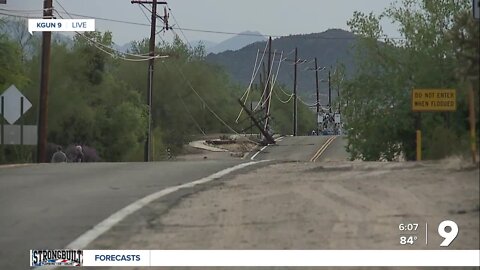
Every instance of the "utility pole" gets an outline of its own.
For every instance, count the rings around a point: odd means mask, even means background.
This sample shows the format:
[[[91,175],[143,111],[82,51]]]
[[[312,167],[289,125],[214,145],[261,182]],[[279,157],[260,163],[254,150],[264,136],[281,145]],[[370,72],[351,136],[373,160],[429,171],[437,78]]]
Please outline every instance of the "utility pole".
[[[318,68],[317,58],[315,56],[315,64],[316,82],[316,104],[317,120],[316,118],[317,124],[317,129],[316,133],[319,134],[319,126],[318,122],[320,114],[320,105],[319,92],[319,88],[318,71],[319,71]]]
[[[269,124],[270,106],[271,96],[270,98],[271,79],[270,74],[271,76],[271,55],[272,43],[272,39],[273,38],[269,37],[268,44],[268,55],[267,72],[266,79],[267,77],[266,88],[264,89],[265,107],[266,105],[265,112],[265,117],[266,117],[264,129],[268,132],[269,130]]]
[[[167,2],[157,2],[157,0],[149,1],[136,0],[132,0],[131,3],[142,4],[152,4],[151,25],[151,30],[149,44],[149,56],[150,56],[148,68],[147,89],[147,98],[148,114],[147,137],[145,142],[144,155],[144,161],[148,162],[152,160],[151,154],[152,152],[152,135],[151,137],[152,129],[152,116],[153,86],[154,72],[154,68],[155,58],[154,60],[155,52],[155,42],[156,30],[157,8],[157,4],[167,4]],[[165,13],[165,18],[169,18],[168,17]],[[167,27],[168,29],[168,23],[166,23]]]
[[[48,94],[49,78],[51,47],[51,31],[42,32],[42,47],[41,70],[40,95],[39,102],[39,106],[37,148],[37,163],[43,163],[47,162],[46,152],[47,140],[48,114]],[[52,13],[53,1],[51,0],[44,0],[44,6],[43,15],[44,19],[52,19],[53,11]]]
[[[296,46],[295,51],[294,70],[294,78],[293,97],[293,136],[297,136],[297,74],[298,54],[298,50]]]
[[[329,110],[330,114],[332,112],[331,105],[331,69],[329,69],[328,76],[328,81],[329,97],[328,95],[329,99],[328,100]]]
[[[250,119],[250,136],[253,136],[253,121],[254,120]],[[253,102],[251,99],[250,104],[250,111],[253,112]]]

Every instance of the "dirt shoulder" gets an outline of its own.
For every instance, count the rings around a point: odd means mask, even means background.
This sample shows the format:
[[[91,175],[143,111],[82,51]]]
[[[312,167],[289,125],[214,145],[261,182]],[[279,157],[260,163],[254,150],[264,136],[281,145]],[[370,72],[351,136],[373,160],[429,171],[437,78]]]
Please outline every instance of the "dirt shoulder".
[[[283,163],[271,165],[245,174],[236,175],[230,180],[218,180],[206,188],[187,192],[173,203],[158,201],[128,218],[92,244],[89,249],[101,248],[126,249],[440,249],[441,238],[436,229],[442,220],[454,220],[459,226],[459,234],[449,249],[479,249],[479,203],[479,169],[465,166],[463,161],[452,159],[443,162],[403,163],[330,162],[320,163]],[[415,245],[399,245],[399,238],[402,234],[397,227],[402,223],[419,223]],[[425,244],[425,226],[428,222],[428,245]]]

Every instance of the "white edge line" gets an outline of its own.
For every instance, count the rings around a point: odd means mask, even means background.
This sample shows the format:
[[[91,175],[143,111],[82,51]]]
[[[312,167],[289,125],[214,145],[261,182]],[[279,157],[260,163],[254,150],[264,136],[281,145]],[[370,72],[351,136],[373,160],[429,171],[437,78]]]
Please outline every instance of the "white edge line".
[[[254,158],[268,146],[268,145],[263,147],[253,155],[253,156],[249,159],[254,160]],[[284,139],[286,137],[284,136],[280,137],[277,139],[278,142]]]
[[[81,235],[76,239],[65,247],[65,249],[83,249],[101,235],[131,214],[155,200],[184,188],[188,188],[200,184],[212,181],[228,174],[234,171],[256,164],[266,162],[269,160],[264,160],[260,161],[254,161],[237,165],[220,171],[208,176],[195,181],[177,186],[167,188],[146,196],[132,203],[113,214]],[[34,269],[48,269],[52,270],[58,267],[45,266],[41,266]]]
[[[251,158],[251,160],[254,160],[254,158],[268,146],[268,145],[261,148],[261,149],[254,154]]]
[[[226,175],[232,172],[264,161],[259,161],[253,162],[244,163],[222,170],[211,175],[192,182],[191,182],[177,186],[167,188],[147,196],[134,202],[113,214],[111,216],[104,220],[69,244],[66,248],[69,249],[83,249],[94,240],[125,218],[129,215],[155,200],[184,188],[188,188],[214,180]]]

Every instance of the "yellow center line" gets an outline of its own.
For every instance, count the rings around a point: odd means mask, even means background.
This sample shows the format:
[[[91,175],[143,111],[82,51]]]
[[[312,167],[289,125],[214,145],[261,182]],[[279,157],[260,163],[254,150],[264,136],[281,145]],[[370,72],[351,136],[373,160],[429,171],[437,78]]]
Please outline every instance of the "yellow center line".
[[[328,138],[325,142],[318,150],[315,154],[310,160],[312,162],[316,162],[316,161],[323,153],[328,147],[336,138],[338,136],[333,136],[329,138]]]
[[[333,137],[329,137],[321,146],[316,152],[310,160],[312,162],[316,159],[319,154],[324,148],[331,139]]]

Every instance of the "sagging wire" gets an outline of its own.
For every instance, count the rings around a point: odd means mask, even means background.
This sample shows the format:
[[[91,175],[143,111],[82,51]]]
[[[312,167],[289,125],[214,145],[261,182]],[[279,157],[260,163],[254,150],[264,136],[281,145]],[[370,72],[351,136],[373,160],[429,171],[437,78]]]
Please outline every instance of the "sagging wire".
[[[260,63],[262,63],[268,46],[268,44],[267,42],[261,58],[258,62],[258,69],[257,67],[257,63],[259,51],[259,49],[257,50],[257,54],[255,62],[254,67],[252,74],[251,80],[246,90],[240,99],[241,100],[246,96],[244,103],[244,105],[245,105],[248,99],[248,97],[251,91],[251,87],[259,71],[261,66]],[[235,121],[235,123],[239,123],[238,122],[244,109],[242,107]]]
[[[154,57],[149,56],[134,54],[127,53],[125,52],[121,52],[112,48],[109,46],[105,45],[87,37],[87,36],[82,33],[75,31],[75,33],[81,36],[86,40],[92,45],[101,51],[107,54],[112,57],[112,58],[117,59],[117,58],[125,61],[136,62],[147,61],[151,59],[166,58],[169,56],[152,56]],[[70,18],[73,18],[60,2],[61,1],[57,0],[57,3]],[[141,59],[135,59],[127,58],[120,55],[126,55],[139,58]],[[64,19],[62,15],[56,10],[54,9],[55,13],[61,18]],[[112,51],[118,53],[116,54],[115,54],[111,52],[110,51]]]
[[[265,87],[264,87],[262,95],[259,100],[256,107],[255,106],[254,110],[257,110],[259,106],[263,107],[264,106],[264,102],[262,105],[262,100],[263,100],[267,91],[267,88],[269,84],[270,83],[265,83]],[[267,78],[266,82],[269,82],[271,80],[272,76],[272,71],[273,69],[271,68],[267,77]],[[273,54],[272,61],[271,65],[273,65],[275,59],[276,53],[276,49]]]
[[[182,32],[181,33],[185,39],[187,43],[190,47],[192,49],[194,48],[191,44],[183,31],[183,30],[178,23],[178,20],[177,22],[176,18],[171,9],[168,5],[167,3],[167,8],[170,12],[170,13],[172,16],[175,22],[176,26],[178,26],[177,29],[178,29]],[[164,19],[162,18],[161,18],[162,20]],[[172,30],[173,32],[173,27]]]
[[[277,91],[274,91],[275,95],[280,102],[284,104],[286,104],[290,102],[294,95],[295,94],[291,94],[288,99],[288,100],[285,101],[281,100],[280,96],[278,95]]]
[[[277,71],[272,83],[270,92],[268,100],[269,99],[271,99],[272,93],[274,91],[274,87],[276,83],[278,76],[280,68],[282,61],[280,61],[278,64]],[[267,110],[268,114],[270,112],[271,102],[269,102]],[[282,50],[280,57],[282,60],[283,52]]]

